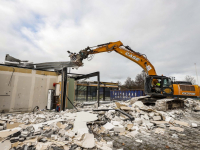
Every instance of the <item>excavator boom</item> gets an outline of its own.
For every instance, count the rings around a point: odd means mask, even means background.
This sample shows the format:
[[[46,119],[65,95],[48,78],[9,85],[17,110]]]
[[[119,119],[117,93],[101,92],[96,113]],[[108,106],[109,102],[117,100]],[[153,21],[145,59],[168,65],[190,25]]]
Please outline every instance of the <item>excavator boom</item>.
[[[136,63],[143,68],[148,75],[156,75],[156,72],[154,67],[150,62],[145,55],[141,54],[138,52],[136,52],[133,50],[128,46],[123,46],[123,43],[120,41],[116,41],[118,42],[112,42],[95,46],[96,47],[88,47],[83,50],[82,50],[77,54],[76,54],[69,52],[70,54],[71,61],[75,61],[79,66],[82,66],[83,64],[83,59],[85,59],[89,57],[89,55],[91,55],[104,52],[109,52],[114,51],[127,58]]]

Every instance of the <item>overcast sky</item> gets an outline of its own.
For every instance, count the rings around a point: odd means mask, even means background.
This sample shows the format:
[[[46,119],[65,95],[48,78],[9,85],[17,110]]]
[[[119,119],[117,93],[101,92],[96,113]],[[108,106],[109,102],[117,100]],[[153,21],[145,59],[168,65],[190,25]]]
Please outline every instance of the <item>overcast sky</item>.
[[[93,46],[104,43],[120,41],[125,45],[129,45],[135,51],[145,54],[150,61],[154,66],[158,75],[174,76],[178,80],[182,80],[187,75],[193,76],[196,80],[195,63],[197,64],[197,72],[200,80],[200,0],[119,0],[59,0],[0,0],[0,62],[3,62],[6,54],[10,55],[23,60],[28,60],[35,63],[53,61],[69,61],[67,50],[77,52],[89,46]],[[137,64],[114,52],[111,53],[103,53],[95,55],[92,61],[84,60],[84,66],[72,72],[83,74],[100,71],[101,77],[101,81],[113,82],[120,81],[123,83],[128,76],[134,79],[136,75],[143,70]]]

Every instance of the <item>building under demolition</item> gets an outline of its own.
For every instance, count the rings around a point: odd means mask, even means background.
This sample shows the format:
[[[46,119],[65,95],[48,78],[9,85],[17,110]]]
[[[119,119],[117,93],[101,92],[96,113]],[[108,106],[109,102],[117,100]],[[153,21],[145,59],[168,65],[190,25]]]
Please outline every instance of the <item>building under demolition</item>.
[[[55,109],[58,103],[62,109],[69,108],[73,108],[73,103],[76,101],[97,101],[99,97],[99,100],[110,100],[110,90],[118,90],[118,84],[116,83],[100,82],[99,72],[94,73],[87,75],[75,74],[67,72],[67,67],[76,67],[76,64],[69,62],[55,62],[35,64],[21,61],[6,54],[6,64],[0,64],[0,105],[0,111],[10,112],[17,111],[31,111],[37,106],[41,109]],[[80,80],[86,78],[87,78],[97,76],[98,81],[90,82],[84,82]],[[99,96],[98,95],[99,91]]]

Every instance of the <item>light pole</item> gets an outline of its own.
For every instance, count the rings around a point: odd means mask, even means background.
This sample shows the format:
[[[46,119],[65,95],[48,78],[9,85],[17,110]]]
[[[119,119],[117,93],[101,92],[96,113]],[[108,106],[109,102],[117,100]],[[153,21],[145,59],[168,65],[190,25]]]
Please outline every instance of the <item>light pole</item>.
[[[198,79],[197,71],[196,67],[196,63],[193,64],[195,64],[195,68],[197,80],[197,84],[199,84]]]

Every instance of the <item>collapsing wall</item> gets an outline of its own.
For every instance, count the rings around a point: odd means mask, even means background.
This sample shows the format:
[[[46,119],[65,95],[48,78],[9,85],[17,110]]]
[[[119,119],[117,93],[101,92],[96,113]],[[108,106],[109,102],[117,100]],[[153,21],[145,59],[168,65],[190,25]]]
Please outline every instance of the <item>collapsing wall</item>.
[[[44,109],[47,105],[47,101],[48,89],[55,89],[52,84],[58,82],[58,76],[55,72],[45,71],[34,70],[15,67],[11,67],[3,65],[0,65],[0,111],[4,110],[5,112],[22,111],[32,111],[35,106],[39,106],[40,109]]]

